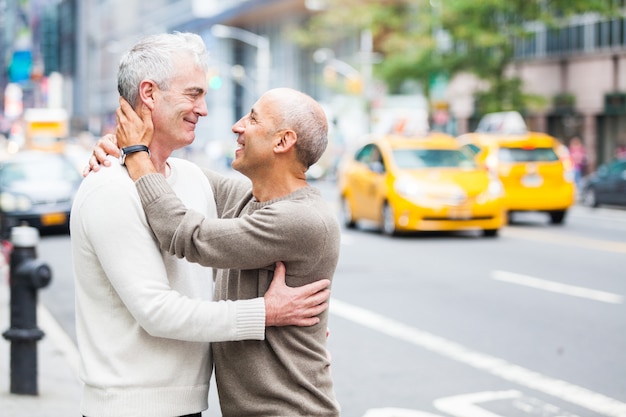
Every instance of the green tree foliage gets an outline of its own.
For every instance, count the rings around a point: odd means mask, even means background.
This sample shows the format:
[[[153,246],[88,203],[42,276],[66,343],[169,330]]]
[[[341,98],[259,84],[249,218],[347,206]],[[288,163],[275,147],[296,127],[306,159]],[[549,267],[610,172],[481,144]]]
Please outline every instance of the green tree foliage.
[[[374,38],[374,50],[384,57],[376,67],[376,75],[386,82],[391,92],[397,92],[407,80],[417,80],[427,89],[429,79],[435,74],[444,74],[451,77],[460,72],[470,72],[485,81],[489,89],[476,95],[480,110],[522,110],[538,104],[539,98],[523,94],[521,80],[507,76],[507,69],[514,56],[514,42],[530,35],[528,22],[538,22],[549,26],[557,26],[573,15],[585,13],[598,13],[604,15],[614,14],[621,2],[614,0],[368,0],[326,0],[324,10],[313,16],[308,25],[297,32],[297,40],[303,45],[314,47],[340,46],[342,40],[357,36],[364,29],[370,29]]]

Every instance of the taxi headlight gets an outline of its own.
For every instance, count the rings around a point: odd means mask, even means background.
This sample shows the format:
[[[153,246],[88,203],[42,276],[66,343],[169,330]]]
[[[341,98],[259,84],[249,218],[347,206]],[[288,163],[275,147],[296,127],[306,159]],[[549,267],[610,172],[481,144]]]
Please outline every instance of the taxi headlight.
[[[15,195],[11,193],[5,192],[0,194],[0,210],[4,212],[25,211],[30,210],[32,206],[32,203],[28,197],[20,195]]]
[[[483,192],[477,197],[477,203],[484,204],[490,201],[498,199],[504,196],[504,188],[502,182],[496,178],[492,178],[489,182],[487,189]]]
[[[419,197],[423,195],[423,191],[418,183],[410,178],[400,178],[394,182],[394,188],[397,193],[406,198],[415,198]]]
[[[489,183],[488,188],[488,192],[490,196],[496,197],[500,197],[504,195],[504,188],[502,182],[498,179],[491,179]]]

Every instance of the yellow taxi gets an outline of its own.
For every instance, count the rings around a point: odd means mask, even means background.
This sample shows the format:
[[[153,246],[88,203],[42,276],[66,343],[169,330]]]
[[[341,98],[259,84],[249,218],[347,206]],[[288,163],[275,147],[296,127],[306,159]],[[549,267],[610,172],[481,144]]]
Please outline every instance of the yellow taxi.
[[[502,112],[487,115],[482,119],[475,132],[463,135],[457,138],[461,145],[474,152],[478,163],[485,166],[499,177],[505,189],[505,204],[510,222],[515,212],[546,212],[552,224],[563,224],[568,209],[575,203],[575,187],[574,176],[567,148],[555,138],[543,133],[528,131],[522,117],[516,112]]]
[[[473,154],[462,149],[454,137],[441,133],[431,133],[421,136],[408,137],[391,135],[369,136],[363,146],[341,164],[338,177],[343,221],[345,228],[355,228],[358,222],[365,221],[376,224],[385,235],[394,235],[402,232],[479,230],[485,236],[496,236],[507,219],[503,204],[503,188],[499,179],[484,168],[480,168],[473,158]]]

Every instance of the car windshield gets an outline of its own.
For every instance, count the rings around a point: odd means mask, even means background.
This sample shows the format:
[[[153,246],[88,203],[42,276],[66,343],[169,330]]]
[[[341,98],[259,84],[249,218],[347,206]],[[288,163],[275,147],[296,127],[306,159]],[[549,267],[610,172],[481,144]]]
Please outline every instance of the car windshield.
[[[397,166],[401,169],[415,169],[424,168],[449,167],[474,168],[476,165],[471,156],[458,149],[398,149],[393,151],[393,155]]]
[[[0,184],[3,186],[10,186],[17,182],[28,181],[41,181],[41,182],[54,180],[69,181],[79,181],[81,178],[77,170],[68,162],[60,158],[42,158],[42,159],[14,162],[7,162],[0,171]]]
[[[500,162],[551,162],[560,160],[553,148],[500,148],[498,155]]]

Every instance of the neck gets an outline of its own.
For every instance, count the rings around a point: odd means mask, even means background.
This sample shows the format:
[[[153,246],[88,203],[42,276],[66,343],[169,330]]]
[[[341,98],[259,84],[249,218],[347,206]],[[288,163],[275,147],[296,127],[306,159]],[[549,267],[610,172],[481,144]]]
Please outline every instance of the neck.
[[[292,176],[286,176],[282,177],[276,176],[272,176],[272,178],[261,179],[257,178],[250,178],[252,182],[252,193],[256,200],[260,202],[265,202],[283,197],[292,193],[301,188],[308,186],[305,178],[300,178]]]
[[[162,147],[157,145],[153,143],[150,147],[150,158],[157,171],[158,172],[167,177],[169,172],[168,169],[167,159],[171,156],[171,150],[167,150]]]

